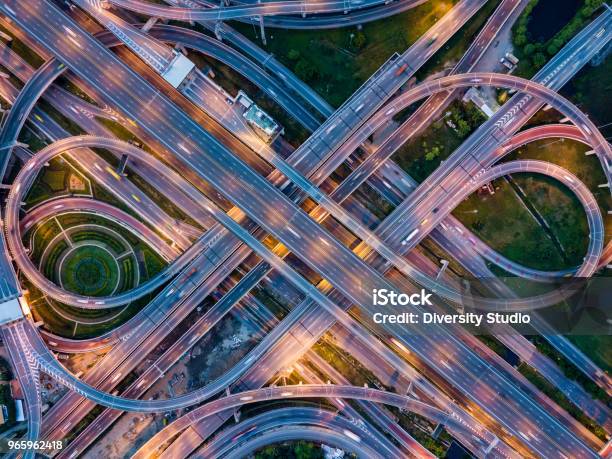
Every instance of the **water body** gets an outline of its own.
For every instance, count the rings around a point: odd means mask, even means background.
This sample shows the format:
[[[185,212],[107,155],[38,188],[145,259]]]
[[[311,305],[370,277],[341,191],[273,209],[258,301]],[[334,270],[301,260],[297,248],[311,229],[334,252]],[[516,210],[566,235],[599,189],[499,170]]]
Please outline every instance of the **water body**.
[[[570,21],[584,2],[580,0],[539,0],[537,4],[532,11],[530,17],[528,24],[528,34],[534,42],[544,43],[550,39]]]

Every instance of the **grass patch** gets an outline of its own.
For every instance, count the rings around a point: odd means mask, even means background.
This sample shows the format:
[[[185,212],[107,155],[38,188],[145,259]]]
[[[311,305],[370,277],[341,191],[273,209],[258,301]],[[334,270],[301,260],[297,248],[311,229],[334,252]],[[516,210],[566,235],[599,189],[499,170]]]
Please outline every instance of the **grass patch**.
[[[521,174],[514,177],[515,181],[528,196],[531,202],[550,226],[551,231],[561,244],[563,252],[562,257],[567,265],[579,266],[587,250],[589,230],[586,216],[579,201],[571,191],[555,180],[545,176],[534,174]]]
[[[112,294],[117,284],[120,275],[119,270],[112,255],[105,250],[95,246],[85,246],[76,249],[68,256],[64,263],[60,274],[64,287],[69,291],[88,296],[106,296]]]
[[[299,77],[307,83],[334,107],[338,107],[346,99],[395,52],[403,52],[458,2],[454,0],[442,0],[434,2],[427,2],[415,8],[392,17],[364,24],[361,31],[354,27],[329,30],[286,30],[276,29],[268,33],[268,44],[266,49],[273,54]],[[241,32],[253,40],[257,40],[255,29],[249,25],[238,23],[233,25]]]
[[[142,247],[142,250],[144,258],[147,278],[150,279],[163,270],[166,265],[163,259],[152,250],[147,247]],[[135,266],[134,269],[138,269]]]
[[[586,336],[568,336],[567,338],[581,350],[598,366],[607,373],[610,373],[612,366],[612,337],[607,335],[591,336],[593,335]]]
[[[10,31],[4,27],[0,25],[0,30],[13,38],[8,44],[8,47],[12,49],[15,53],[22,57],[25,61],[35,68],[38,67],[44,63],[44,59],[35,52],[28,46],[21,41]]]
[[[339,348],[328,340],[324,338],[323,340],[319,340],[313,347],[313,351],[319,355],[345,377],[349,381],[356,386],[362,386],[365,384],[379,388],[382,390],[389,390],[389,388],[384,386],[372,372],[366,368],[349,353]]]
[[[33,185],[28,192],[25,200],[28,207],[33,206],[52,198],[71,194],[88,195],[92,193],[89,184],[82,174],[70,166],[62,157],[51,159],[48,167],[43,168],[40,172]],[[71,178],[77,179],[71,183]]]
[[[541,175],[520,174],[515,176],[515,180],[521,184],[534,204],[549,224],[553,232],[563,246],[568,259],[568,264],[580,265],[588,244],[588,227],[585,214],[579,201],[565,186],[556,181]],[[571,172],[588,187],[598,202],[602,215],[606,215],[607,211],[612,205],[612,198],[607,188],[599,188],[598,185],[606,181],[601,164],[595,155],[585,156],[584,153],[590,148],[585,145],[571,140],[546,139],[528,144],[509,155],[506,160],[527,159],[538,159],[556,164]],[[605,234],[610,234],[612,220],[603,218],[606,228]]]
[[[493,183],[495,194],[476,192],[465,200],[453,211],[453,215],[474,231],[481,238],[492,247],[510,259],[514,261],[536,269],[560,269],[566,267],[555,246],[545,233],[538,223],[522,204],[508,183],[503,179],[497,179]]]
[[[291,442],[269,445],[255,452],[253,457],[256,459],[323,459],[325,456],[319,444],[305,441],[298,441],[296,442]],[[354,453],[348,453],[347,457],[351,458],[356,457]]]

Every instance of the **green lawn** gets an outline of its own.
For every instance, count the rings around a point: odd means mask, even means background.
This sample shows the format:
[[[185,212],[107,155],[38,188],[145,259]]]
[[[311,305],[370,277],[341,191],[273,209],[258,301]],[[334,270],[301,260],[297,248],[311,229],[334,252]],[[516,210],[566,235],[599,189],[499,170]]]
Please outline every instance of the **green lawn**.
[[[493,182],[496,194],[480,193],[473,194],[459,205],[453,214],[492,247],[512,260],[533,268],[542,269],[559,269],[564,267],[563,260],[553,244],[536,221],[518,199],[511,187],[504,179],[499,179]]]
[[[62,158],[55,158],[50,161],[49,166],[43,169],[39,174],[33,185],[27,194],[25,200],[28,206],[33,206],[54,197],[60,196],[72,193],[85,194],[90,194],[91,191],[86,180]],[[73,174],[81,180],[84,184],[83,190],[72,189],[70,185],[70,178]]]
[[[403,52],[455,4],[457,0],[442,0],[434,2],[431,1],[398,15],[363,25],[361,32],[354,27],[331,30],[311,31],[268,29],[268,44],[265,48],[291,69],[332,105],[337,107],[346,99],[395,52]],[[236,28],[252,39],[256,40],[253,26],[242,24],[235,24]]]
[[[279,444],[275,444],[267,446],[255,452],[253,457],[256,459],[322,459],[325,457],[323,451],[319,445],[310,442],[302,441],[295,442],[290,442]],[[349,453],[347,457],[354,457],[354,455]]]
[[[609,373],[612,371],[612,337],[605,335],[600,335],[596,336],[568,336],[568,339],[574,343],[579,348],[603,370]]]
[[[588,226],[582,206],[572,193],[563,185],[556,181],[537,174],[516,174],[513,179],[523,190],[531,202],[548,223],[552,232],[562,245],[564,251],[560,252],[527,212],[512,189],[502,179],[495,182],[498,187],[495,196],[473,195],[458,208],[455,215],[499,251],[513,260],[535,268],[544,269],[555,269],[578,265],[582,260],[588,244]],[[606,180],[596,156],[585,156],[584,152],[589,148],[582,144],[568,140],[547,139],[529,144],[508,155],[504,160],[527,159],[537,159],[555,163],[575,174],[589,188],[596,198],[604,216],[612,204],[608,189],[597,187]],[[606,225],[606,234],[610,234],[612,222],[604,218]],[[464,213],[470,210],[478,209],[478,214]]]
[[[587,225],[585,215],[579,202],[570,191],[558,182],[537,175],[528,187],[530,197],[532,198],[562,244],[573,263],[580,263],[588,243]],[[535,159],[547,161],[559,165],[572,173],[588,187],[595,197],[599,205],[606,227],[605,235],[611,234],[612,228],[612,221],[605,217],[612,204],[612,199],[608,188],[599,188],[598,184],[605,183],[605,176],[600,163],[595,155],[585,156],[584,153],[590,148],[580,143],[570,140],[558,141],[554,139],[547,139],[529,144],[510,154],[506,160],[521,159]],[[605,241],[609,240],[608,236]]]
[[[514,177],[515,182],[525,191],[530,201],[550,226],[552,233],[556,236],[562,247],[562,257],[568,265],[580,265],[587,250],[589,230],[586,216],[579,201],[569,189],[550,178],[534,174],[521,174]]]
[[[106,296],[111,294],[117,285],[119,279],[120,273],[115,261],[111,254],[104,249],[94,246],[85,246],[76,249],[67,257],[64,263],[60,274],[64,287],[68,290],[80,294],[90,296]]]

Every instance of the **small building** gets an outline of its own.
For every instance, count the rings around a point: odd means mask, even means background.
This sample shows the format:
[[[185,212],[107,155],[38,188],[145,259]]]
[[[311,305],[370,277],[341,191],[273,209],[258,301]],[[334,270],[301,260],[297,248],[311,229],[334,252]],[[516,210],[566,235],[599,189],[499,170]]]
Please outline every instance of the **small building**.
[[[282,126],[278,123],[269,115],[258,106],[243,92],[240,90],[236,99],[245,109],[243,116],[254,130],[258,136],[268,143],[272,142],[280,135],[284,133]]]
[[[480,93],[477,88],[470,88],[466,93],[463,99],[464,102],[471,101],[487,118],[491,118],[495,112],[499,107],[491,108],[485,99]]]
[[[189,59],[181,53],[173,49],[174,58],[162,73],[161,76],[175,88],[178,88],[191,72],[195,68],[195,64]]]

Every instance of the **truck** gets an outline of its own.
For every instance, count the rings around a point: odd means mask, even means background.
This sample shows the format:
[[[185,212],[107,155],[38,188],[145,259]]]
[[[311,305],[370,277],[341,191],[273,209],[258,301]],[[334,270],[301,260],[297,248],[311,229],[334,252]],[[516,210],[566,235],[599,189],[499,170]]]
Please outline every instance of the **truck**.
[[[517,65],[519,61],[520,60],[510,52],[506,52],[505,55],[506,59],[512,63],[513,65]]]

